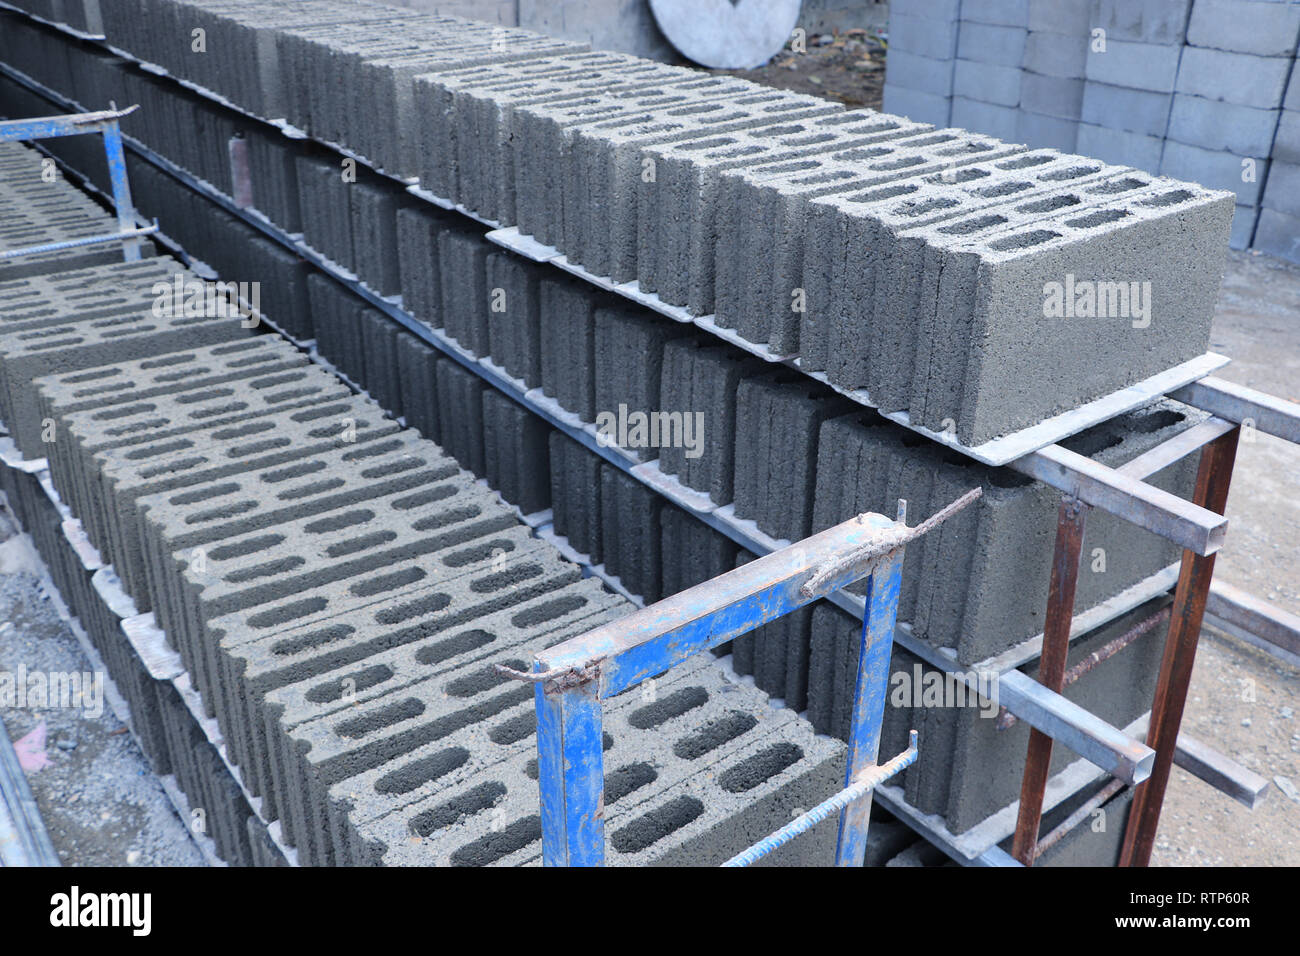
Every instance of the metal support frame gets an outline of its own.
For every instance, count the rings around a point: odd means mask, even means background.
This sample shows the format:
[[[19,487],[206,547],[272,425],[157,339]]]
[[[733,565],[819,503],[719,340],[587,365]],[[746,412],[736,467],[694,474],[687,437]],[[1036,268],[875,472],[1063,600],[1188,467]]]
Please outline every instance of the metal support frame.
[[[739,866],[756,860],[839,809],[836,866],[861,866],[865,854],[872,789],[915,760],[915,745],[884,766],[876,766],[901,581],[905,543],[889,540],[901,526],[878,514],[865,514],[562,644],[539,653],[533,662],[537,715],[543,854],[545,865],[596,866],[604,863],[604,824],[601,702],[663,672],[692,656],[726,642],[867,576],[868,584],[846,769],[845,789],[773,835],[728,862]],[[868,552],[865,562],[843,563],[846,556]],[[871,552],[884,539],[888,550]]]
[[[1178,737],[1215,564],[1215,556],[1185,551],[1154,699],[1146,741],[1157,753],[1151,776],[1136,789],[1123,843],[1121,866],[1148,866],[1154,844],[1164,797],[1173,764]],[[1238,426],[1203,449],[1196,482],[1195,502],[1217,513],[1225,511],[1240,431]]]
[[[119,232],[66,241],[6,250],[0,256],[5,259],[64,250],[108,242],[121,241],[125,261],[138,261],[141,257],[141,237],[157,232],[159,226],[137,227],[136,213],[131,196],[119,120],[138,109],[138,104],[128,108],[17,120],[0,121],[0,142],[25,141],[100,133],[103,138]]]

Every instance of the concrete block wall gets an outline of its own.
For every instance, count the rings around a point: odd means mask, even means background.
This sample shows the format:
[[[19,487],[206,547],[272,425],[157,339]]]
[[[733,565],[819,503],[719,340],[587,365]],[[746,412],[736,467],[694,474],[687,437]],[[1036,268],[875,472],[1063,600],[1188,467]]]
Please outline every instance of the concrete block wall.
[[[896,0],[891,5],[890,54],[885,91],[885,108],[940,126],[949,123],[1014,141],[1073,152],[1234,193],[1235,205],[1230,242],[1235,249],[1254,248],[1300,262],[1300,223],[1296,223],[1296,152],[1295,61],[1300,38],[1300,6],[1284,0],[994,0],[954,0],[947,8],[930,0]],[[950,87],[947,100],[935,96],[938,87]],[[918,70],[917,55],[928,58]]]

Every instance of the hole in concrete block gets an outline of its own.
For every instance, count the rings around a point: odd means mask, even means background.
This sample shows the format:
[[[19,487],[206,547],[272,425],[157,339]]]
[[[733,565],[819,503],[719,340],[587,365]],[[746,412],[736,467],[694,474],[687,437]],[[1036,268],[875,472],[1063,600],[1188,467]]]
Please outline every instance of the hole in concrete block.
[[[418,814],[411,822],[412,832],[423,838],[492,807],[507,791],[503,784],[494,781],[476,786],[467,792],[435,808]]]
[[[186,405],[234,395],[234,390],[230,388],[212,388],[197,392],[193,392],[181,395],[173,396],[172,401],[180,405]]]
[[[419,567],[408,567],[390,573],[367,579],[351,585],[349,589],[352,594],[359,597],[366,597],[403,587],[419,582],[427,576],[427,572]]]
[[[118,406],[92,414],[92,418],[97,421],[109,421],[128,416],[156,410],[156,404],[150,403],[132,403]]]
[[[369,509],[359,509],[352,511],[330,516],[310,522],[303,527],[306,532],[312,534],[318,534],[336,531],[366,523],[376,518],[375,512]]]
[[[490,644],[495,638],[494,634],[478,629],[459,633],[449,638],[417,650],[415,656],[419,663],[425,665],[433,665]],[[526,666],[518,669],[527,670]]]
[[[637,762],[619,768],[606,774],[604,784],[605,806],[612,805],[622,798],[651,783],[657,779],[658,774],[652,766],[643,762]]]
[[[208,556],[214,560],[222,561],[246,556],[275,546],[287,540],[283,535],[276,533],[269,533],[264,535],[232,544],[219,546],[210,550]]]
[[[896,210],[899,215],[911,218],[940,210],[947,209],[961,205],[959,199],[949,198],[936,198],[899,206]]]
[[[1139,201],[1138,205],[1155,208],[1173,206],[1187,201],[1194,198],[1195,194],[1190,191],[1179,189]]]
[[[1109,428],[1107,422],[1093,427],[1059,442],[1061,446],[1076,453],[1090,458],[1109,448],[1113,447],[1121,443],[1122,437]]]
[[[287,623],[290,621],[316,613],[324,609],[328,603],[325,598],[317,597],[295,602],[270,610],[251,615],[248,620],[249,625],[258,629],[263,629]]]
[[[342,557],[366,551],[397,539],[396,532],[388,530],[359,536],[330,546],[326,550],[326,556],[333,558]]]
[[[1013,195],[1033,188],[1032,184],[1026,181],[1007,181],[1000,183],[974,190],[973,194],[985,199],[995,199]]]
[[[302,370],[294,370],[249,380],[247,384],[254,389],[262,390],[279,385],[301,382],[309,377],[307,372]]]
[[[254,500],[239,501],[219,508],[210,509],[185,516],[185,524],[192,525],[228,519],[256,510],[258,506],[258,502]]]
[[[491,593],[511,587],[519,583],[543,574],[543,568],[537,563],[528,563],[515,566],[508,570],[476,579],[471,584],[471,590],[477,593]]]
[[[1112,195],[1130,191],[1148,185],[1149,180],[1127,176],[1120,178],[1084,187],[1086,192],[1097,195]]]
[[[225,441],[263,433],[274,430],[277,426],[274,422],[265,420],[245,423],[240,425],[215,431],[212,435],[214,440]]]
[[[719,784],[730,793],[740,793],[747,792],[779,774],[802,759],[804,755],[803,749],[793,743],[783,742],[767,748],[759,753],[745,759],[722,773],[718,779]]]
[[[232,572],[222,579],[227,583],[235,584],[247,582],[288,572],[305,564],[305,559],[299,556],[291,556]]]
[[[628,723],[634,728],[644,730],[652,729],[668,721],[701,706],[708,701],[709,695],[703,687],[694,686],[678,690],[664,698],[637,709],[628,717]]]
[[[334,478],[310,483],[286,490],[276,495],[277,499],[285,501],[293,501],[321,494],[344,486],[347,482],[342,478]]]
[[[1038,214],[1051,212],[1061,209],[1079,205],[1082,201],[1078,196],[1070,194],[1048,197],[1044,199],[1026,203],[1016,208],[1018,213]]]
[[[412,455],[407,455],[397,460],[373,468],[365,469],[360,473],[362,477],[369,480],[374,480],[402,473],[429,464],[425,459]],[[455,473],[455,468],[450,466],[444,469],[442,476],[447,477]]]
[[[196,503],[239,491],[241,487],[236,483],[229,482],[175,494],[167,500],[173,505],[186,505]]]
[[[910,157],[899,157],[871,164],[868,168],[876,170],[888,171],[909,168],[924,164],[926,162],[925,158],[917,156]]]
[[[614,833],[610,841],[616,850],[622,853],[634,853],[642,851],[687,825],[703,814],[705,807],[701,800],[688,796],[681,796],[643,815]]]
[[[80,389],[73,393],[73,398],[87,398],[124,390],[133,388],[135,383],[127,381],[122,381],[96,387],[92,388]]]
[[[447,499],[457,494],[461,488],[452,482],[423,489],[419,492],[393,501],[392,506],[394,510],[410,510],[428,504]]]
[[[524,629],[529,629],[556,619],[583,607],[589,602],[584,596],[571,595],[553,599],[514,615],[511,619],[512,626]]]
[[[375,619],[379,624],[390,625],[402,623],[411,619],[435,613],[444,609],[451,604],[451,597],[445,593],[437,592],[394,607],[381,609],[375,614]]]
[[[344,402],[331,405],[308,409],[297,412],[290,416],[295,421],[301,423],[313,421],[336,415],[344,415],[350,410],[349,405]]]
[[[531,815],[510,823],[499,831],[491,833],[459,848],[451,856],[452,864],[458,866],[486,866],[541,840],[541,823],[539,815]]]
[[[362,691],[383,683],[392,678],[395,672],[386,665],[374,665],[352,673],[341,679],[333,679],[311,688],[304,696],[310,702],[320,704],[336,701],[342,697],[345,680],[352,682],[349,687],[355,691]]]
[[[367,444],[346,453],[343,457],[345,461],[354,462],[367,458],[379,456],[398,449],[402,447],[402,442],[396,438]]]
[[[463,522],[480,515],[482,510],[477,504],[464,507],[446,510],[437,514],[420,519],[412,524],[413,529],[419,531],[431,531],[454,524]]]
[[[990,243],[990,248],[996,251],[1005,251],[1028,248],[1042,244],[1060,236],[1060,233],[1049,230],[1034,230],[1029,232],[1013,236]]]
[[[1007,217],[995,214],[989,214],[961,221],[957,223],[942,227],[938,231],[947,235],[967,235],[982,230],[986,230],[995,226],[1003,224],[1008,221]]]
[[[466,749],[459,747],[452,747],[435,754],[419,759],[400,769],[389,773],[380,778],[375,785],[375,790],[380,793],[401,794],[413,791],[425,784],[436,780],[464,765],[468,759],[469,753]]]
[[[281,656],[292,656],[306,650],[316,649],[349,637],[355,633],[356,628],[345,624],[337,624],[318,629],[305,634],[277,642],[272,649],[275,654]]]
[[[458,568],[486,560],[493,557],[500,552],[508,553],[513,550],[513,545],[506,547],[510,543],[498,539],[482,544],[461,550],[448,555],[444,559],[444,563],[451,567]]]
[[[712,721],[693,733],[677,741],[673,747],[674,754],[682,759],[693,760],[742,735],[757,725],[758,721],[753,715],[736,711]]]
[[[997,168],[1005,170],[1016,170],[1044,165],[1052,161],[1056,155],[1052,153],[1028,153],[1019,155],[1009,159],[1001,160],[995,163]]]
[[[187,449],[193,447],[193,443],[186,439],[178,439],[168,442],[149,446],[129,452],[124,456],[131,460],[140,460]]]
[[[105,430],[106,436],[119,437],[127,435],[136,435],[166,427],[171,422],[168,418],[157,418],[124,426],[119,426]]]
[[[293,442],[289,437],[282,438],[271,438],[258,442],[249,443],[233,447],[227,453],[228,458],[239,458],[262,453],[276,449],[290,446]]]
[[[530,710],[506,721],[493,728],[489,733],[489,737],[494,743],[504,746],[519,742],[533,734],[536,728],[536,712]]]
[[[175,474],[190,470],[208,462],[207,458],[200,456],[193,456],[162,465],[157,465],[142,469],[140,473],[142,478],[151,479],[166,474]],[[168,449],[163,449],[160,453],[165,454]],[[189,447],[189,443],[185,443],[185,447]]]
[[[426,710],[425,704],[415,698],[409,698],[377,709],[361,717],[349,719],[336,725],[335,730],[342,736],[355,739],[365,736],[376,731],[422,715]]]
[[[1101,210],[1090,214],[1066,221],[1066,225],[1073,228],[1086,229],[1108,224],[1130,217],[1131,213],[1125,210]]]
[[[446,685],[446,693],[453,697],[462,698],[472,697],[492,689],[512,679],[496,671],[495,667],[489,666],[481,669],[472,674],[453,680]],[[529,669],[527,664],[521,660],[513,659],[500,662],[506,666],[518,670],[525,671]]]
[[[901,183],[878,189],[860,193],[847,197],[847,201],[857,203],[868,204],[915,193],[920,187],[914,183]]]
[[[114,367],[107,367],[109,368],[97,369],[68,376],[61,380],[63,384],[78,384],[89,381],[92,381],[121,374],[121,369]]]
[[[260,477],[265,481],[273,483],[304,476],[321,470],[327,467],[326,463],[318,460],[296,463],[288,467],[262,473]]]

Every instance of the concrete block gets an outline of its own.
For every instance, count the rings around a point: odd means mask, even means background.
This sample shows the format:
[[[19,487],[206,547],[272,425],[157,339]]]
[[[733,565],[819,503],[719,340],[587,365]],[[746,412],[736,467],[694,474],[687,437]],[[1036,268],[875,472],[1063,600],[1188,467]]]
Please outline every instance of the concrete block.
[[[1021,106],[1023,110],[1068,120],[1074,120],[1080,116],[1085,84],[1082,79],[1045,76],[1026,71],[1022,74],[1021,89]]]
[[[479,356],[487,356],[490,350],[489,325],[491,320],[485,275],[485,259],[491,247],[478,231],[467,229],[447,229],[439,234],[438,239],[442,329],[464,348]]]
[[[889,40],[891,50],[905,52],[940,60],[952,59],[956,54],[958,38],[958,22],[955,18],[947,21],[913,15],[904,12],[907,8],[891,11],[889,19]]]
[[[605,569],[617,578],[628,591],[643,598],[647,605],[662,598],[662,565],[660,514],[665,505],[664,499],[621,471],[608,466],[601,471],[602,549]]]
[[[587,423],[595,420],[595,309],[603,300],[586,284],[564,278],[544,278],[539,285],[539,315],[541,355],[541,379],[543,392]]]
[[[1160,170],[1161,174],[1174,178],[1202,184],[1211,188],[1235,191],[1239,205],[1258,206],[1264,183],[1271,167],[1267,160],[1257,160],[1230,152],[1209,150],[1169,140],[1165,145]]]
[[[1268,179],[1263,198],[1263,205],[1276,211],[1294,217],[1300,216],[1300,164],[1281,162],[1275,162],[1270,165]]]
[[[949,122],[950,97],[937,95],[895,86],[887,82],[883,89],[884,108],[887,112],[937,126],[947,126]]]
[[[595,334],[594,353],[595,367],[594,398],[597,424],[620,421],[620,408],[624,418],[634,413],[652,416],[675,411],[663,407],[660,398],[664,344],[687,333],[688,328],[679,323],[668,322],[639,310],[620,308],[602,308],[595,311]],[[656,426],[652,434],[628,430],[629,449],[644,460],[657,457],[660,445],[672,440],[671,419],[660,417],[668,431]],[[616,445],[620,437],[616,427],[606,436]]]
[[[1015,107],[1021,102],[1021,71],[1018,63],[1014,66],[1002,66],[959,59],[955,62],[952,91],[957,96],[1006,107]]]
[[[1187,43],[1192,46],[1270,57],[1294,57],[1300,34],[1300,8],[1293,4],[1263,0],[1195,0],[1187,30]]]
[[[1169,122],[1168,136],[1175,141],[1212,150],[1232,152],[1244,157],[1267,158],[1274,146],[1274,135],[1278,128],[1280,111],[1257,109],[1179,93],[1175,95]]]
[[[1178,75],[1176,88],[1178,92],[1265,110],[1277,109],[1282,103],[1290,71],[1290,60],[1278,57],[1263,57],[1188,46],[1184,51]]]
[[[553,529],[556,534],[566,538],[577,553],[587,555],[592,565],[601,564],[604,556],[602,530],[604,526],[601,493],[601,473],[605,468],[599,456],[562,433],[554,432],[550,435],[550,449],[552,492]]]
[[[1293,262],[1300,262],[1300,217],[1291,216],[1273,209],[1266,207],[1259,211],[1259,217],[1253,240],[1255,248]]]
[[[1181,47],[1151,42],[1129,42],[1118,40],[1108,40],[1104,52],[1089,51],[1085,71],[1087,80],[1119,87],[1171,94],[1179,80]]]
[[[1170,94],[1101,83],[1090,79],[1086,84],[1081,109],[1081,117],[1084,122],[1092,125],[1140,133],[1163,138],[1166,130],[1172,99]]]
[[[1031,32],[1047,32],[1072,37],[1086,36],[1091,25],[1091,12],[1092,0],[1029,0],[1028,9],[1028,27]]]
[[[1287,109],[1280,113],[1271,155],[1275,161],[1296,165],[1300,165],[1300,111]]]
[[[1024,56],[1028,31],[1022,26],[1000,26],[971,21],[961,23],[956,57],[964,60],[1010,67],[1020,67]]]
[[[1185,38],[1192,0],[1095,0],[1094,12],[1090,26],[1105,29],[1108,45],[1111,40],[1131,41],[1174,46],[1181,46]]]
[[[894,86],[940,96],[952,95],[954,68],[952,60],[942,60],[899,51],[890,54],[886,62],[887,72],[886,81]]]
[[[960,14],[960,0],[898,0],[897,4],[891,5],[891,14],[896,13],[933,21],[953,21],[958,19]]]
[[[1054,148],[1066,152],[1073,152],[1077,145],[1078,121],[1073,119],[1064,119],[1032,112],[1022,107],[1018,115],[1016,139],[1034,146]]]
[[[548,443],[550,428],[545,421],[495,390],[487,389],[483,394],[484,436],[484,475],[490,487],[498,491],[507,502],[516,506],[524,515],[531,515],[549,508],[551,504],[549,449]]]
[[[951,122],[953,126],[975,130],[1005,140],[1014,140],[1018,121],[1017,109],[1013,106],[998,105],[956,94],[952,99]]]
[[[530,388],[541,385],[541,354],[542,356],[539,304],[539,291],[541,280],[546,274],[542,267],[503,251],[488,254],[484,261],[488,315],[489,352],[494,363]]]
[[[1256,226],[1256,222],[1260,212],[1258,207],[1238,205],[1235,207],[1229,244],[1232,249],[1242,250],[1250,247]]]
[[[963,0],[960,13],[963,22],[973,22],[979,24],[990,24],[1024,28],[1028,22],[1028,0]]]
[[[1080,122],[1076,142],[1078,151],[1086,155],[1095,156],[1108,162],[1137,168],[1154,174],[1159,172],[1164,143],[1162,138]]]
[[[1061,33],[1038,30],[1029,32],[1021,65],[1027,70],[1045,76],[1080,78],[1085,76],[1088,48],[1087,33]]]

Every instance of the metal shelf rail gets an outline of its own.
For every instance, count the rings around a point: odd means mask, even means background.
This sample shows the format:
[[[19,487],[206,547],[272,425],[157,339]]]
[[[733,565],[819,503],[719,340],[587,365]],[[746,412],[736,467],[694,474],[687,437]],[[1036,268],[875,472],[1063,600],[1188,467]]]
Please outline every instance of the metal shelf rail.
[[[1189,382],[1163,385],[1145,397],[1147,401],[1166,395],[1207,411],[1216,417],[1151,450],[1122,468],[1110,468],[1052,443],[1007,462],[1007,466],[1062,491],[1076,521],[1088,506],[1100,508],[1184,547],[1184,561],[1211,558],[1223,544],[1228,520],[1200,493],[1191,503],[1144,482],[1146,476],[1245,427],[1300,443],[1300,405],[1206,376]],[[1186,632],[1198,632],[1211,577],[1202,561],[1197,574],[1180,573],[1174,599],[1184,618],[1175,618],[1158,692],[1148,741],[1165,749],[1162,753],[1071,703],[1056,690],[1015,669],[1022,665],[1086,631],[1074,617],[1070,566],[1065,564],[1043,635],[1023,643],[1018,661],[997,660],[1000,703],[1050,740],[1059,741],[1105,773],[1132,785],[1141,784],[1161,765],[1165,779],[1175,756],[1205,781],[1235,796],[1251,790],[1255,775],[1199,744],[1200,756],[1211,753],[1213,767],[1179,748],[1177,729],[1187,688],[1178,692],[1184,669],[1190,674]],[[766,555],[786,544],[762,533],[753,523],[736,517],[731,506],[719,506],[660,471],[656,461],[642,462],[599,439],[595,428],[541,394],[402,309],[400,297],[383,298],[345,270],[265,218],[128,137],[128,148],[318,267],[429,344],[626,473],[755,554]],[[883,801],[959,862],[997,865],[1010,861],[995,845],[1008,834],[992,826],[975,841],[948,833],[941,822],[913,810],[886,786],[877,789]],[[913,637],[905,624],[897,626],[895,641],[927,662],[964,681],[968,677],[948,650]],[[1090,771],[1073,766],[1052,779],[1038,815],[1088,783]],[[1108,618],[1090,614],[1093,628],[1170,587],[1158,574],[1122,600],[1107,602]],[[493,230],[498,226],[405,180],[393,179],[413,195],[444,209],[460,212]],[[177,79],[178,84],[298,140],[304,135],[282,123],[254,117],[201,87]],[[0,71],[57,103],[68,99],[1,63]],[[863,599],[840,591],[827,599],[856,614],[863,613]],[[1069,554],[1074,536],[1058,532],[1056,565]],[[367,160],[337,144],[321,143],[362,163]],[[1164,780],[1141,803],[1161,802]],[[1041,774],[1035,770],[1028,802],[1032,804]],[[1146,829],[1154,832],[1151,811],[1133,816],[1147,818]],[[1232,471],[1230,460],[1219,462],[1216,473]],[[135,58],[107,45],[109,51],[140,64]],[[1068,779],[1074,789],[1063,793],[1059,784]],[[1171,652],[1177,634],[1183,650]],[[1027,821],[1035,816],[1032,806],[1025,810]],[[609,286],[593,276],[597,287]]]
[[[61,251],[121,240],[125,262],[141,259],[140,238],[158,231],[157,225],[139,227],[130,191],[119,120],[139,108],[134,106],[124,110],[117,109],[19,120],[0,121],[0,142],[22,142],[77,135],[102,134],[109,172],[114,206],[118,222],[117,232],[0,251],[0,260]]]

